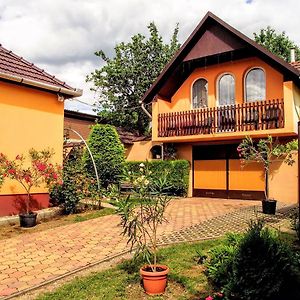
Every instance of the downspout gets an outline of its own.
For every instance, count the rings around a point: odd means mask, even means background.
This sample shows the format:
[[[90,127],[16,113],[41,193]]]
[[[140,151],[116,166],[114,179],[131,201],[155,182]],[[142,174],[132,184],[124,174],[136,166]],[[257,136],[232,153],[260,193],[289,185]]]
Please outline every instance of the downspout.
[[[145,107],[143,102],[141,101],[140,100],[141,107],[142,109],[145,113],[150,119],[151,120],[152,120],[152,116],[149,112]]]

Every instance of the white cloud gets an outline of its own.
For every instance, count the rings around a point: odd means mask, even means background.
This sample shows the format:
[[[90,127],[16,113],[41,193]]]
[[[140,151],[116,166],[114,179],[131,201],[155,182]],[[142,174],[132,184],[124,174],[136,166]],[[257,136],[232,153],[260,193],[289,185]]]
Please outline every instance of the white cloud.
[[[128,41],[132,35],[139,32],[147,34],[147,24],[153,20],[158,26],[160,32],[166,40],[170,37],[177,21],[180,25],[180,42],[184,41],[203,17],[207,11],[211,11],[230,24],[250,37],[261,28],[269,25],[280,31],[285,31],[290,38],[300,45],[300,33],[298,29],[298,13],[300,9],[300,1],[296,0],[250,0],[212,0],[208,1],[198,0],[108,0],[25,0],[1,0],[0,5],[0,42],[7,48],[31,61],[75,87],[84,89],[82,101],[94,103],[94,94],[89,91],[89,86],[85,81],[86,75],[100,66],[101,62],[93,53],[97,50],[103,49],[107,53],[112,55],[115,44],[122,41]],[[84,109],[81,104],[79,109]]]

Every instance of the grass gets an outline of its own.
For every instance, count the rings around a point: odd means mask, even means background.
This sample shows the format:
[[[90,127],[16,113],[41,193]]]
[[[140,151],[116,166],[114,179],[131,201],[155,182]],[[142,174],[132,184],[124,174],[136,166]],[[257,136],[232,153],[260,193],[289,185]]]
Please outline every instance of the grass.
[[[14,226],[9,225],[0,227],[0,240],[14,237],[21,234],[28,233],[38,232],[74,223],[81,222],[113,214],[115,213],[115,210],[111,208],[102,208],[98,210],[86,211],[81,213],[70,215],[61,215],[47,221],[43,221],[36,226],[31,228],[26,229],[22,228],[18,225],[12,225]]]
[[[126,299],[130,300],[141,299],[150,299],[154,300],[171,299],[178,299],[182,300],[193,299],[203,299],[213,290],[204,273],[204,266],[197,264],[198,259],[197,254],[200,250],[205,253],[211,248],[221,243],[221,240],[213,240],[199,243],[175,245],[159,250],[159,263],[166,264],[170,267],[169,281],[166,293],[162,296],[158,296],[152,297],[145,295],[141,286],[138,271],[143,262],[135,263],[131,260],[127,260],[111,269],[97,273],[92,274],[86,277],[78,278],[62,286],[53,292],[40,295],[36,300],[57,300],[61,299],[66,300],[87,299],[92,300],[96,299],[115,300]]]

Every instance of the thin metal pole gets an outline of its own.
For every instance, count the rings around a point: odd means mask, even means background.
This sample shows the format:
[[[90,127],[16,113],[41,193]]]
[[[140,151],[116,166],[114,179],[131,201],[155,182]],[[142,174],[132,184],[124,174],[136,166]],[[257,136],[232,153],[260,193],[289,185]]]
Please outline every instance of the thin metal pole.
[[[90,157],[91,157],[95,172],[97,181],[98,189],[99,193],[100,191],[100,182],[97,169],[93,156],[88,145],[84,139],[78,132],[73,129],[69,128],[66,128],[66,130],[69,130],[73,132],[79,136],[80,138],[84,143],[89,153]]]

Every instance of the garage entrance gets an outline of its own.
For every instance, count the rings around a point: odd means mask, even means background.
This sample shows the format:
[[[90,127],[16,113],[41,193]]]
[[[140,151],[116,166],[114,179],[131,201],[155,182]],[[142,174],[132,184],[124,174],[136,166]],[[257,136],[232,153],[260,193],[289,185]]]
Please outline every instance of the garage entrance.
[[[264,191],[265,183],[263,169],[263,165],[256,163],[252,163],[242,167],[238,156],[237,149],[238,144],[231,144],[229,145],[197,146],[193,147],[193,196],[198,197],[227,198],[235,199],[262,200],[264,197]]]

